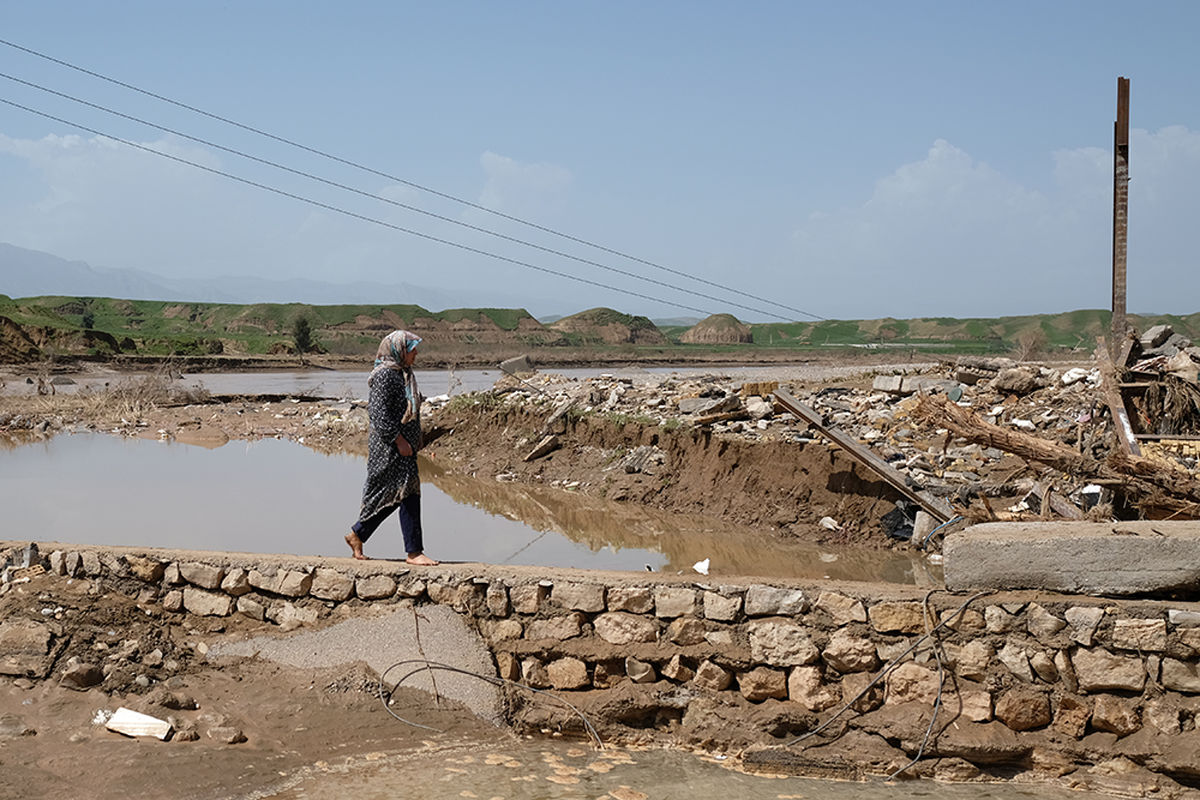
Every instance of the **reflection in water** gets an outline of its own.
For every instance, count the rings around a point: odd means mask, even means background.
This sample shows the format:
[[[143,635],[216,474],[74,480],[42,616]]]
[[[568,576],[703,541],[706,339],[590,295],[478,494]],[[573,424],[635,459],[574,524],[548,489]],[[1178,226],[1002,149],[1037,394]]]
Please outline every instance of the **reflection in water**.
[[[350,455],[324,455],[290,442],[272,439],[233,443],[211,449],[173,442],[121,438],[100,434],[62,435],[5,452],[0,459],[0,507],[4,507],[6,536],[102,544],[312,555],[347,555],[341,536],[356,516],[364,471],[363,458]],[[757,532],[706,518],[664,513],[543,487],[519,487],[445,472],[434,462],[423,458],[423,509],[427,551],[443,560],[595,569],[689,571],[698,560],[710,559],[712,575],[747,575],[929,583],[921,562],[887,551],[836,550],[786,543]],[[388,521],[368,544],[368,554],[380,558],[404,557],[398,524]]]

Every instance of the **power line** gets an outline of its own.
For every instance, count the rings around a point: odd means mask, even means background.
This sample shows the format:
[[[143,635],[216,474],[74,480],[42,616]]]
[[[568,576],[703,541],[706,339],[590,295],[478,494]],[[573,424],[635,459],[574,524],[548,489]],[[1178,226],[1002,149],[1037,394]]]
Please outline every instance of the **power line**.
[[[713,313],[703,309],[621,288],[538,265],[425,233],[344,209],[333,205],[261,183],[151,148],[53,115],[1,97],[0,102],[25,111],[126,145],[140,150],[263,190],[350,217],[469,252],[604,289],[706,315]]]
[[[0,77],[130,121],[134,122],[268,166],[352,193],[390,204],[390,205],[511,242],[666,288],[773,317],[786,321],[791,321],[778,313],[746,305],[662,281],[534,243],[493,230],[407,204],[331,180],[170,128],[50,88],[0,71]]]
[[[669,273],[818,320],[827,320],[822,316],[732,287],[712,281],[645,259],[527,220],[479,204],[373,168],[327,152],[167,97],[4,39],[0,39],[1,44],[175,106],[267,138],[401,184],[555,236]]]

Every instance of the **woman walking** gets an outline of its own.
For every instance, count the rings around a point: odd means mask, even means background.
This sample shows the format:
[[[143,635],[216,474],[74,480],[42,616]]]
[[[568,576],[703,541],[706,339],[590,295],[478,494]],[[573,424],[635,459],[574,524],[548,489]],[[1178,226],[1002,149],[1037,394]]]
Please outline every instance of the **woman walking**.
[[[366,559],[362,547],[382,522],[394,512],[398,513],[409,564],[431,566],[440,563],[423,554],[418,465],[416,454],[423,444],[419,413],[422,400],[412,368],[421,338],[408,331],[398,330],[383,338],[378,349],[374,368],[369,377],[369,448],[366,479],[359,517],[345,538],[355,559]]]

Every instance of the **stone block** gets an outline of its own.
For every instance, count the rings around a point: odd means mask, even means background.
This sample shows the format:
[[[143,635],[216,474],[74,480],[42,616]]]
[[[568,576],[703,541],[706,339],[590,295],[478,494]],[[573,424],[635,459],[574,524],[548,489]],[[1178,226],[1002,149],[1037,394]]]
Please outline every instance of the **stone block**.
[[[636,614],[648,614],[654,609],[654,600],[653,595],[649,588],[643,587],[611,587],[607,593],[607,610],[612,611],[624,611]]]
[[[1018,624],[1017,617],[1000,606],[991,605],[985,608],[984,613],[986,632],[996,634],[1008,633],[1017,630]]]
[[[697,687],[714,691],[722,691],[728,688],[733,682],[733,673],[708,659],[699,664],[692,682]]]
[[[396,595],[408,598],[419,598],[426,594],[427,588],[427,582],[421,579],[412,577],[396,581]]]
[[[1165,697],[1161,697],[1149,701],[1144,705],[1143,716],[1145,723],[1162,733],[1171,736],[1179,735],[1182,731],[1180,706],[1172,699]]]
[[[872,628],[881,633],[895,633],[914,634],[925,633],[925,622],[920,603],[914,602],[882,602],[874,605],[867,611]]]
[[[759,702],[769,699],[786,699],[788,695],[786,674],[782,671],[763,667],[758,667],[742,673],[737,676],[738,688],[745,699],[751,702]]]
[[[707,629],[703,621],[692,617],[680,617],[671,621],[667,628],[666,635],[667,639],[681,646],[691,646],[706,642],[705,636]]]
[[[819,652],[809,637],[807,629],[800,625],[789,621],[760,621],[747,625],[752,659],[757,662],[774,666],[795,666],[812,664],[819,658]]]
[[[353,596],[355,587],[353,578],[337,570],[323,567],[319,567],[314,571],[309,591],[311,595],[320,599],[341,602],[345,601]],[[248,581],[246,585],[248,591]]]
[[[1057,681],[1059,674],[1058,668],[1053,658],[1044,651],[1038,651],[1029,656],[1028,662],[1036,676],[1047,683],[1053,683]]]
[[[181,575],[178,563],[171,562],[165,567],[163,579],[164,584],[170,586],[176,586],[185,582]]]
[[[562,641],[579,636],[582,632],[582,615],[577,612],[544,619],[536,619],[528,621],[525,626],[525,638],[532,641],[545,640],[551,640]]]
[[[484,627],[487,640],[492,643],[515,640],[522,638],[524,627],[521,622],[515,619],[494,620],[490,625]]]
[[[355,582],[355,592],[360,599],[367,601],[390,598],[396,592],[396,582],[390,575],[377,575],[366,577],[360,577]]]
[[[1117,620],[1114,624],[1112,639],[1113,646],[1118,649],[1150,653],[1161,653],[1166,649],[1167,641],[1166,621],[1161,619],[1134,619],[1130,620]]]
[[[97,553],[90,551],[86,551],[81,554],[81,567],[83,574],[90,576],[99,576],[102,572],[102,565],[99,557]]]
[[[1066,622],[1052,614],[1039,604],[1031,603],[1026,613],[1026,629],[1033,636],[1044,641],[1051,639],[1057,633],[1067,626]]]
[[[1033,680],[1033,674],[1028,655],[1025,649],[1016,643],[1009,642],[997,653],[997,659],[1016,677],[1020,680],[1030,684]]]
[[[563,608],[591,613],[597,613],[605,610],[605,586],[598,584],[570,583],[559,583],[552,588],[551,600]]]
[[[286,601],[266,609],[265,615],[267,619],[285,629],[291,630],[306,624],[314,624],[318,619],[318,614],[315,608],[300,607]]]
[[[129,574],[128,564],[124,556],[118,556],[108,553],[101,553],[99,556],[102,566],[102,570],[110,575],[124,577]]]
[[[49,571],[58,575],[66,575],[66,567],[65,563],[66,557],[66,553],[60,550],[51,551],[49,558]]]
[[[1180,628],[1189,628],[1200,627],[1200,611],[1185,610],[1179,609],[1170,609],[1168,612],[1168,621],[1172,626]]]
[[[313,579],[313,575],[307,572],[294,570],[284,570],[277,578],[275,593],[285,597],[297,598],[307,596],[310,591]]]
[[[743,599],[741,595],[726,596],[715,592],[706,591],[703,596],[704,614],[707,619],[719,621],[735,621],[741,611]]]
[[[906,662],[890,672],[885,680],[886,685],[885,696],[887,703],[919,702],[931,705],[935,702],[938,694],[939,684],[937,672],[911,662]]]
[[[1088,692],[1111,690],[1139,692],[1143,690],[1146,680],[1146,669],[1141,657],[1115,655],[1101,648],[1076,648],[1071,652],[1070,661],[1081,691]]]
[[[506,652],[497,652],[495,655],[498,676],[503,680],[516,681],[519,679],[521,672],[520,662],[512,653]]]
[[[176,613],[183,611],[183,593],[179,590],[173,590],[166,593],[162,600],[162,606],[165,611]]]
[[[220,587],[221,591],[236,597],[239,597],[252,591],[253,589],[249,582],[248,573],[245,569],[239,567],[229,570],[221,582]]]
[[[902,382],[903,376],[899,375],[876,375],[873,381],[872,390],[879,392],[885,392],[890,394],[899,395],[903,394],[902,387]]]
[[[1067,736],[1080,740],[1086,733],[1091,717],[1091,704],[1087,700],[1068,694],[1058,697],[1054,711],[1053,729]]]
[[[496,617],[506,617],[509,615],[511,608],[508,591],[504,584],[498,582],[494,582],[489,584],[485,594],[485,599],[486,605],[490,614]]]
[[[745,594],[744,609],[747,616],[796,616],[808,610],[809,604],[803,592],[798,589],[789,589],[756,584],[748,587]]]
[[[82,558],[80,553],[72,551],[66,554],[64,558],[64,574],[69,577],[77,576],[80,572],[82,567]]]
[[[822,592],[818,597],[815,604],[816,608],[829,614],[835,625],[843,625],[853,622],[867,622],[867,615],[861,601],[835,592]]]
[[[989,644],[980,639],[973,639],[964,645],[952,651],[952,657],[954,672],[959,676],[966,679],[980,681],[984,680],[995,656],[995,651]],[[947,650],[951,652],[948,645]]]
[[[190,613],[205,616],[227,616],[232,613],[234,602],[233,598],[222,593],[211,592],[192,586],[186,586],[182,593],[183,607]]]
[[[548,681],[552,688],[564,690],[578,689],[590,685],[591,681],[588,672],[586,663],[573,657],[564,657],[551,662],[546,667]]]
[[[1106,694],[1101,694],[1095,700],[1092,713],[1091,725],[1097,730],[1115,733],[1119,738],[1135,732],[1141,728],[1141,717],[1136,705],[1126,699]]]
[[[1162,665],[1162,682],[1164,687],[1171,690],[1191,694],[1200,694],[1200,666],[1195,662],[1186,662],[1171,658],[1164,658]]]
[[[1193,592],[1200,587],[1200,527],[1191,522],[1167,521],[1136,521],[1115,523],[1073,522],[1068,524],[1035,522],[985,523],[948,535],[943,546],[945,585],[950,591],[1033,589],[1090,595],[1135,595],[1172,592]]]
[[[641,661],[633,657],[626,657],[624,664],[626,674],[633,683],[639,684],[650,683],[654,682],[657,678],[653,665],[649,663]]]
[[[698,596],[696,590],[688,588],[676,587],[661,587],[654,590],[655,615],[661,618],[672,618],[690,615],[694,616],[698,610]]]
[[[183,562],[178,565],[180,575],[184,581],[200,588],[212,590],[218,589],[225,574],[224,568],[200,562]]]
[[[266,607],[259,601],[251,597],[243,595],[237,598],[236,607],[238,613],[259,621],[264,621],[266,617]]]
[[[144,582],[151,583],[156,583],[161,581],[165,573],[165,565],[158,560],[131,555],[126,557],[126,561],[133,576]],[[54,553],[51,553],[51,559],[53,564]]]
[[[788,678],[788,696],[790,700],[797,703],[811,712],[819,712],[840,703],[840,694],[836,688],[826,685],[819,667],[811,666],[798,666],[790,671]]]
[[[866,673],[851,673],[843,676],[840,682],[841,700],[842,704],[849,704],[851,709],[860,713],[865,713],[879,708],[884,703],[884,688],[882,680],[871,686],[874,676]]]
[[[611,644],[620,645],[642,642],[657,642],[659,626],[654,620],[625,612],[608,612],[596,617],[593,622],[595,633],[605,641]]]
[[[1000,694],[995,701],[994,716],[1009,728],[1016,731],[1026,731],[1044,727],[1050,724],[1052,717],[1050,699],[1047,694],[1028,687],[1016,687]]]
[[[695,671],[688,667],[684,663],[681,656],[677,654],[662,668],[662,675],[670,680],[680,683],[686,683],[695,677]]]
[[[593,668],[593,686],[600,689],[612,687],[626,680],[623,660],[606,659],[596,662]]]
[[[875,668],[877,661],[875,645],[871,640],[863,636],[853,634],[843,628],[834,632],[820,655],[825,663],[841,674],[867,671]]]
[[[1074,641],[1086,647],[1092,646],[1096,631],[1104,616],[1104,609],[1097,607],[1070,607],[1065,613],[1066,620],[1071,627],[1070,638]]]
[[[545,666],[538,658],[526,658],[521,665],[521,679],[528,686],[541,689],[550,688],[549,676]]]
[[[509,592],[511,602],[515,611],[524,614],[537,614],[543,602],[549,594],[549,588],[536,584],[525,584],[512,587]]]
[[[959,699],[961,706],[961,713],[964,718],[973,722],[986,722],[993,719],[993,701],[990,693],[983,690],[964,690],[959,693]],[[951,699],[951,709],[954,703]]]

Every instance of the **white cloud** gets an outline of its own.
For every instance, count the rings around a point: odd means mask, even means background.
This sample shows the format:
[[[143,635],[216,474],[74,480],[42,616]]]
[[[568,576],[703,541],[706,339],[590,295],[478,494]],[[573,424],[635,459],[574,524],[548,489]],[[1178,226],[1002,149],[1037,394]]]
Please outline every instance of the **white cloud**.
[[[1106,307],[1110,303],[1112,154],[1096,147],[1055,152],[1047,190],[1039,191],[1021,184],[944,140],[937,140],[921,161],[904,165],[877,182],[871,196],[859,207],[811,215],[795,234],[804,295],[810,307],[832,317],[916,316],[920,315],[985,316]],[[1181,128],[1167,128],[1157,132],[1134,131],[1131,149],[1129,307],[1132,311],[1195,311],[1200,272],[1189,265],[1200,241],[1200,230],[1192,223],[1200,195],[1200,134]]]
[[[479,197],[479,205],[515,216],[538,219],[545,219],[561,207],[572,179],[570,171],[557,165],[545,163],[528,164],[486,150],[479,159],[487,178]]]

